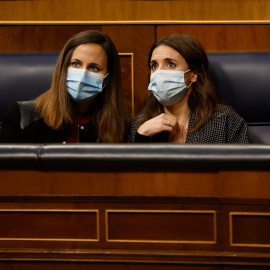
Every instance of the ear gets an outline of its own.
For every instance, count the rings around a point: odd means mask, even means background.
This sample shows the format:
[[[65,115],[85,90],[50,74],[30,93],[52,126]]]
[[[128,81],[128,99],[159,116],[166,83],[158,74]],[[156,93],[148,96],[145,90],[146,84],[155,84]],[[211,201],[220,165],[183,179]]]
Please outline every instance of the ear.
[[[197,81],[197,77],[198,73],[196,70],[193,70],[191,74],[191,82],[193,82],[193,83]]]

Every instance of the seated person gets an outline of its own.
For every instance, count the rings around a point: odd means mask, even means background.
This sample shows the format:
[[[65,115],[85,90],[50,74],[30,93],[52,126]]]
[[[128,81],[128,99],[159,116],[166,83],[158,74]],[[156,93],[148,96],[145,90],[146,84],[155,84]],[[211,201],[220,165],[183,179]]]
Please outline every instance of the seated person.
[[[65,143],[88,142],[102,142],[113,143],[125,141],[127,130],[129,123],[129,110],[125,103],[121,87],[121,76],[120,63],[118,53],[113,43],[108,36],[96,31],[89,30],[79,33],[74,36],[66,43],[59,56],[56,64],[51,87],[48,91],[32,101],[17,102],[11,105],[4,117],[0,134],[0,142],[5,143],[57,143],[61,142]]]
[[[150,83],[148,87],[149,92],[145,101],[143,112],[132,119],[131,130],[128,138],[128,142],[161,142],[184,143],[248,143],[247,123],[238,115],[234,109],[218,103],[217,96],[214,87],[209,78],[209,64],[207,56],[200,42],[190,35],[174,34],[167,37],[163,37],[152,46],[149,57],[149,64],[151,72]]]

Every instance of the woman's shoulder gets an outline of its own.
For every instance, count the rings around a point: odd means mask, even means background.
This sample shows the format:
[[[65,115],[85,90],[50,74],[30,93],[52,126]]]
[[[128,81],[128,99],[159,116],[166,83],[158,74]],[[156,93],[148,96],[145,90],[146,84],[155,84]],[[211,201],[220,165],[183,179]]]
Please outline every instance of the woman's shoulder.
[[[29,100],[31,101],[17,101],[12,103],[8,109],[7,112],[11,113],[16,112],[16,113],[21,112],[27,112],[25,111],[31,112],[35,111],[35,101],[33,100]]]
[[[22,129],[23,129],[32,123],[41,118],[41,116],[36,110],[36,104],[35,100],[32,100],[28,101],[19,101],[18,104],[20,111],[21,116],[20,125]]]
[[[15,122],[19,122],[20,127],[23,129],[30,124],[35,121],[41,118],[40,114],[36,111],[35,103],[34,99],[29,101],[18,101],[11,104],[4,117],[3,122],[4,123],[7,121]]]
[[[17,102],[13,102],[8,108],[3,117],[2,124],[2,125],[6,122],[8,121],[13,122],[21,121],[20,120],[20,110],[19,103]]]
[[[14,102],[8,107],[8,111],[7,109],[6,114],[9,114],[18,113],[20,109],[19,108],[19,104],[18,102]]]
[[[227,106],[220,106],[216,108],[213,112],[213,116],[216,116],[220,114],[229,114],[237,112],[231,107]]]
[[[142,118],[143,114],[144,113],[140,113],[138,114],[132,118],[131,122],[131,126],[137,126],[140,119]]]
[[[132,118],[132,120],[137,121],[145,114],[142,113],[138,113],[137,115]]]
[[[128,137],[127,142],[134,142],[135,136],[137,132],[137,130],[139,127],[139,121],[143,115],[143,113],[140,113],[138,114],[134,117],[132,118],[131,122],[130,129]]]
[[[214,111],[212,115],[212,119],[216,119],[220,118],[224,120],[226,119],[231,120],[229,119],[234,120],[232,119],[239,121],[244,121],[245,123],[245,120],[238,114],[236,110],[231,107],[225,106],[221,106],[223,107],[220,107],[215,110]]]
[[[15,143],[24,142],[23,138],[22,131],[29,123],[32,123],[33,119],[34,119],[38,118],[35,112],[35,106],[34,102],[30,102],[26,101],[27,102],[15,102],[11,104],[4,117],[2,123],[0,135],[0,141],[3,142],[11,142]]]
[[[232,107],[221,106],[212,112],[212,117],[207,121],[205,125],[190,135],[193,137],[188,138],[193,140],[189,142],[204,143],[247,143],[249,142],[248,138],[247,125],[245,121]]]

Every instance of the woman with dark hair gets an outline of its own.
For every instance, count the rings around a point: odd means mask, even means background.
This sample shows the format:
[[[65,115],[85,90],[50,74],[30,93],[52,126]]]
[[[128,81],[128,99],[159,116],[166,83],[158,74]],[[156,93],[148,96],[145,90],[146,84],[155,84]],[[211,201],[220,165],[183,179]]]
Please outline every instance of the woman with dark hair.
[[[65,45],[61,52],[57,61],[53,77],[51,88],[33,101],[17,102],[10,107],[3,120],[0,136],[0,142],[25,143],[54,143],[61,142],[65,143],[86,142],[105,142],[110,143],[121,142],[125,140],[127,128],[129,124],[129,110],[125,103],[121,87],[121,75],[120,64],[117,50],[108,36],[98,31],[89,30],[77,34],[71,38]]]
[[[132,120],[131,129],[128,140],[130,142],[163,142],[186,143],[248,143],[248,139],[247,126],[245,122],[232,108],[219,104],[215,90],[209,78],[209,64],[207,56],[200,42],[191,35],[174,34],[162,38],[155,43],[150,50],[149,59],[149,65],[151,72],[150,83],[148,87],[149,91],[145,101],[145,105],[143,111]]]

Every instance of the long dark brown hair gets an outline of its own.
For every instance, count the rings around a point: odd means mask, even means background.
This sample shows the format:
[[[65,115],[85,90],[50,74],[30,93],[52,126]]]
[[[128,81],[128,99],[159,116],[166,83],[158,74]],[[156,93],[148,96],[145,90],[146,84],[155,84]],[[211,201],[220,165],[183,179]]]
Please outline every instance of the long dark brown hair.
[[[93,120],[97,129],[98,141],[113,143],[123,141],[127,131],[130,116],[129,107],[123,96],[121,80],[121,73],[119,57],[116,47],[108,36],[98,31],[92,30],[88,30],[77,34],[68,40],[59,55],[54,72],[51,88],[36,99],[36,108],[43,118],[46,124],[55,130],[61,130],[73,124],[74,118],[74,102],[70,97],[67,91],[66,80],[67,72],[73,52],[78,45],[91,43],[100,45],[104,50],[107,56],[107,61],[108,81],[105,88],[93,101],[91,105],[91,110],[93,113]]]
[[[212,117],[213,111],[222,105],[218,105],[218,99],[213,85],[209,77],[209,63],[208,58],[200,42],[192,36],[183,34],[172,34],[172,35],[161,38],[151,47],[148,60],[149,68],[154,49],[161,45],[165,45],[170,47],[177,51],[186,61],[190,70],[197,71],[197,82],[192,84],[192,90],[188,98],[188,104],[191,111],[195,112],[196,118],[195,124],[192,128],[193,131],[198,129],[208,121]],[[141,124],[150,119],[164,112],[164,107],[155,98],[150,90],[146,98],[142,116],[139,121]]]

